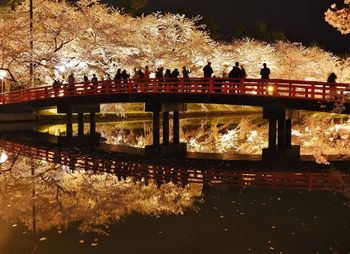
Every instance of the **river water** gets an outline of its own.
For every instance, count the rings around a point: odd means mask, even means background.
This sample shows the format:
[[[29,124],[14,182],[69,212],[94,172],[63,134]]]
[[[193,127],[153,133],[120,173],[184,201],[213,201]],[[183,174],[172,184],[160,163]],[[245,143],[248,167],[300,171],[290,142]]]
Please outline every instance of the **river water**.
[[[266,184],[259,187],[246,183],[251,180],[246,179],[240,184],[232,184],[223,180],[225,173],[211,183],[200,181],[190,180],[182,181],[181,174],[176,171],[176,182],[173,173],[167,181],[166,165],[158,167],[155,174],[162,174],[162,181],[151,175],[147,179],[137,174],[143,168],[149,172],[156,168],[157,161],[142,163],[138,160],[131,162],[124,162],[124,158],[112,155],[115,161],[105,170],[89,170],[83,166],[75,166],[68,161],[77,154],[91,153],[91,150],[73,148],[64,155],[60,154],[60,163],[50,163],[51,153],[59,153],[58,149],[28,142],[20,148],[12,141],[11,145],[3,146],[5,162],[1,164],[0,185],[0,253],[196,253],[350,253],[350,197],[348,185],[320,190],[305,186],[296,188],[289,184],[279,186]],[[137,148],[149,143],[150,122],[132,122],[103,124],[97,127],[102,134],[106,143],[117,144],[131,144]],[[191,139],[195,150],[196,145],[208,144],[206,130],[214,131],[218,134],[225,134],[240,123],[236,121],[228,122],[226,118],[186,121],[181,136]],[[41,126],[39,130],[53,133],[64,132],[61,126]],[[38,146],[49,151],[46,155],[37,153]],[[337,174],[336,168],[323,173]],[[253,119],[252,123],[261,124],[260,119]],[[215,144],[216,149],[222,149],[222,144]],[[168,162],[176,165],[176,158]],[[257,148],[244,148],[252,151]],[[220,164],[215,170],[220,171]]]

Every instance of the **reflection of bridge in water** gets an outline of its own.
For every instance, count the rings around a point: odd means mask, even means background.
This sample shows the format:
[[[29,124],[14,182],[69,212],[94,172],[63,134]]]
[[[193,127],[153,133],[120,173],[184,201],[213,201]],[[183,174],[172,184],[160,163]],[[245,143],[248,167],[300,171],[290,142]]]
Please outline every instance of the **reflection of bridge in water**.
[[[190,163],[189,166],[180,166],[158,163],[139,157],[122,157],[115,153],[98,151],[92,151],[68,149],[59,149],[48,146],[46,147],[14,142],[9,140],[2,139],[0,142],[0,147],[7,152],[68,167],[69,170],[83,170],[95,172],[106,172],[114,174],[120,179],[125,179],[131,177],[137,181],[143,180],[147,185],[150,180],[156,181],[158,185],[168,182],[178,183],[184,185],[191,183],[198,183],[208,185],[225,185],[237,187],[252,187],[268,189],[309,190],[320,190],[343,191],[350,185],[350,173],[335,173],[330,171],[322,172],[296,172],[241,170],[220,169],[216,164],[211,167],[202,166],[193,166],[199,163]]]
[[[282,161],[286,159],[298,161],[300,156],[300,147],[292,146],[291,139],[292,118],[296,115],[292,110],[302,110],[330,112],[342,101],[341,112],[350,113],[350,102],[343,99],[350,94],[349,84],[330,84],[322,82],[289,80],[232,79],[222,78],[213,78],[207,79],[199,78],[181,79],[175,79],[124,80],[120,81],[112,80],[71,84],[64,84],[26,89],[0,94],[0,113],[31,112],[35,110],[50,107],[56,107],[59,113],[66,113],[66,137],[60,137],[65,143],[76,144],[99,143],[99,137],[96,133],[95,113],[100,111],[100,104],[107,103],[121,103],[140,102],[145,103],[145,110],[153,113],[153,144],[147,148],[151,153],[182,154],[186,152],[186,144],[180,144],[179,131],[180,125],[179,112],[187,110],[186,103],[224,104],[258,106],[263,108],[263,117],[269,121],[269,129],[268,148],[263,149],[263,159],[274,162],[278,160]],[[78,136],[73,136],[72,125],[72,114],[77,114],[78,124]],[[84,114],[89,114],[90,127],[89,129],[90,135],[84,135]],[[169,126],[169,112],[172,112],[173,126],[173,139],[170,143]],[[163,138],[161,144],[160,133],[161,128]]]

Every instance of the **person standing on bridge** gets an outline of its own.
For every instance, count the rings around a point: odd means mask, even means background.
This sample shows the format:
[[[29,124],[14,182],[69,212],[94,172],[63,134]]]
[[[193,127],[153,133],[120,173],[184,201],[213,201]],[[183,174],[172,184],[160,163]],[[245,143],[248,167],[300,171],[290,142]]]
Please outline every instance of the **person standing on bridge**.
[[[59,94],[61,86],[60,81],[58,79],[54,79],[53,86],[54,94],[56,98]]]
[[[68,84],[67,91],[69,95],[74,95],[74,94],[75,78],[73,73],[71,73],[68,77]]]
[[[236,62],[232,69],[229,73],[229,79],[232,79],[229,82],[234,84],[229,87],[234,89],[232,90],[230,92],[236,93],[240,92],[238,91],[239,85],[239,79],[241,76],[241,71],[242,71],[239,67],[239,62]]]
[[[155,73],[155,78],[157,79],[158,83],[157,82],[157,87],[162,87],[163,85],[162,83],[164,75],[163,72],[163,67],[157,67],[157,69]]]
[[[336,81],[337,77],[335,73],[333,71],[328,77],[327,82],[329,86],[330,92],[329,90],[330,96],[331,99],[335,99],[336,95]]]
[[[270,75],[271,73],[270,68],[268,68],[266,63],[263,63],[263,67],[260,71],[261,79],[265,80],[270,79]],[[263,86],[267,83],[263,81],[258,87],[258,92],[256,93],[260,94],[263,94]]]
[[[247,76],[246,69],[245,71],[244,65],[241,65],[241,69],[240,78],[245,79]]]
[[[213,73],[213,70],[211,66],[211,62],[207,62],[209,63],[203,68],[204,78],[211,78]]]
[[[203,70],[204,74],[204,78],[206,78],[211,79],[213,72],[213,70],[211,66],[211,62],[207,62],[209,63],[205,66],[204,66]],[[205,83],[201,86],[206,87],[210,86],[209,85],[208,83]],[[205,89],[203,90],[202,91],[202,92],[206,92],[209,90]],[[207,81],[206,79],[205,81]]]
[[[270,68],[268,68],[266,63],[263,63],[263,67],[260,72],[261,78],[262,79],[270,79],[269,75],[271,74]]]
[[[189,75],[190,71],[186,69],[186,66],[183,66],[182,69],[183,83],[186,88],[190,86],[187,82],[189,81]],[[189,92],[189,90],[184,90],[185,92]]]

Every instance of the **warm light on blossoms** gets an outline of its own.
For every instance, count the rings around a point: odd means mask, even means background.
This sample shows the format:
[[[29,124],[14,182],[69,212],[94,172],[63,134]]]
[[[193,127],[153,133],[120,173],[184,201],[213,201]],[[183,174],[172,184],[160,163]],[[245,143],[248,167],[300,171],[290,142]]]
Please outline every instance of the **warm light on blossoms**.
[[[340,33],[345,34],[346,34],[350,33],[350,10],[349,5],[350,1],[348,0],[344,0],[344,2],[345,6],[343,8],[339,9],[337,8],[336,4],[332,4],[329,9],[325,12],[325,20],[332,26],[337,29]]]
[[[187,18],[183,15],[177,14],[163,14],[157,13],[139,17],[134,17],[102,4],[94,0],[81,0],[72,5],[64,1],[44,1],[34,0],[35,9],[34,14],[34,72],[36,85],[44,85],[50,83],[55,77],[65,81],[68,75],[73,71],[77,81],[82,80],[84,74],[90,76],[95,72],[99,79],[106,79],[114,76],[118,68],[126,69],[133,77],[133,68],[144,68],[147,64],[153,72],[160,66],[171,69],[186,67],[191,71],[191,76],[203,76],[202,67],[210,60],[214,69],[214,74],[218,77],[228,74],[234,63],[238,61],[245,66],[248,77],[255,78],[260,77],[260,70],[264,61],[272,69],[271,78],[295,79],[300,80],[308,79],[322,81],[326,80],[330,72],[337,72],[338,82],[349,82],[350,60],[339,58],[330,53],[316,47],[305,47],[299,43],[283,42],[277,42],[273,44],[247,39],[223,43],[212,40],[202,26],[198,25],[199,18]],[[0,47],[2,51],[0,58],[4,68],[8,69],[15,79],[26,84],[29,79],[28,63],[30,59],[28,10],[29,0],[25,0],[15,11],[4,8],[0,9]]]

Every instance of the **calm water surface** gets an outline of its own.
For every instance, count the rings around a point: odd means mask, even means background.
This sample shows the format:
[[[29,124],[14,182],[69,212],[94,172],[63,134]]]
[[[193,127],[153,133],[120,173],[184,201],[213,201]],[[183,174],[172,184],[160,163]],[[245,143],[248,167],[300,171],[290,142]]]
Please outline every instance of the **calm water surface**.
[[[62,163],[58,165],[7,150],[8,160],[1,165],[0,186],[0,253],[137,253],[301,253],[350,253],[350,211],[349,186],[344,185],[341,191],[326,191],[292,190],[287,187],[278,189],[244,187],[216,184],[157,182],[151,179],[147,181],[126,175],[121,176],[113,172],[87,172],[83,168],[75,169]],[[115,128],[109,133],[117,133],[123,130],[130,133],[142,133],[137,123],[137,128],[101,126],[106,130]]]

